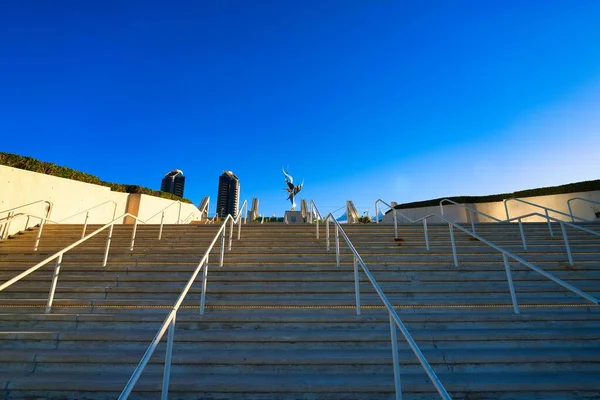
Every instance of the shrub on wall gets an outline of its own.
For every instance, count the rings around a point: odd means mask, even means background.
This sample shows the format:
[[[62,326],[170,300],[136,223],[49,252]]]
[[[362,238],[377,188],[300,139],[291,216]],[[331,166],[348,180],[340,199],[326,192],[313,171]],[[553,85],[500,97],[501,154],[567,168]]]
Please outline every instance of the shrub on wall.
[[[59,166],[55,164],[38,160],[31,157],[22,156],[14,154],[0,152],[0,165],[2,165],[30,171],[59,177],[94,184],[100,184],[100,179],[96,176],[84,173],[70,168]]]
[[[498,194],[483,196],[464,196],[448,197],[448,199],[461,204],[470,203],[482,203],[502,201],[505,199],[531,197],[549,195],[554,195],[581,192],[600,190],[600,180],[594,180],[592,181],[585,181],[556,186],[524,190],[511,193]],[[443,198],[407,203],[397,205],[395,209],[403,209],[424,207],[433,206],[437,206]]]
[[[193,204],[191,200],[185,198],[181,198],[173,194],[154,190],[136,185],[119,184],[115,183],[101,181],[98,177],[69,168],[42,161],[29,157],[8,153],[4,153],[0,152],[0,165],[16,168],[63,178],[109,187],[112,191],[125,193],[144,194],[187,203]]]

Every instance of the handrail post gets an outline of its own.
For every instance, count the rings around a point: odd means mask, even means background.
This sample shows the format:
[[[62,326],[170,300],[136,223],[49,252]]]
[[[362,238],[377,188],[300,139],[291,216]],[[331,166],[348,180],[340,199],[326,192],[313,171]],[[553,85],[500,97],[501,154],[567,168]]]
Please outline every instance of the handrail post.
[[[378,201],[376,201],[375,204],[375,212],[376,210],[375,215],[376,223],[378,224],[379,222],[378,217],[379,213],[378,208]]]
[[[424,217],[423,222],[424,232],[426,248],[427,251],[430,251],[430,248],[428,234],[427,219],[425,218]]]
[[[228,243],[228,251],[230,251],[231,250],[233,233],[234,229],[234,222],[233,217],[230,221],[230,229]]]
[[[355,289],[355,297],[356,313],[357,315],[361,315],[360,294],[360,282],[358,266],[358,261],[356,255],[354,255],[353,260],[354,273]]]
[[[473,216],[473,212],[469,209],[468,211],[469,213],[469,217],[471,224],[472,232],[475,233],[476,233],[474,220]]]
[[[40,225],[34,246],[34,251],[37,251],[42,233],[44,225],[45,225],[45,219],[41,219]]]
[[[329,224],[329,220],[328,218],[325,222],[326,230],[326,250],[329,251],[330,251],[330,233]]]
[[[503,258],[505,269],[506,274],[512,301],[514,313],[519,315],[519,308],[514,287],[510,266],[508,258],[504,252],[503,254]]]
[[[181,210],[182,203],[178,201],[178,205],[179,207],[178,211],[177,224],[181,223],[180,222]]]
[[[223,231],[221,237],[220,260],[219,263],[220,268],[221,267],[223,267],[224,259],[225,239],[225,235],[226,227],[224,224]]]
[[[394,228],[394,232],[395,238],[398,238],[398,227],[397,214],[396,209],[393,209]]]
[[[568,210],[569,210],[569,214],[571,217],[572,222],[575,223],[575,218],[574,218],[571,206],[571,204],[570,204],[573,199],[569,199],[567,202]]]
[[[85,218],[84,225],[81,238],[84,238],[85,236],[89,216],[89,212],[90,211],[86,212],[86,216]],[[114,218],[113,219],[114,221]]]
[[[130,251],[133,251],[134,247],[134,244],[136,236],[138,221],[138,220],[136,217],[135,220],[132,235],[130,247]]]
[[[339,228],[337,224],[335,226],[335,234],[336,254],[336,263],[337,267],[340,267],[340,252],[339,233]]]
[[[208,266],[209,262],[209,258],[207,255],[205,263],[203,267],[201,286],[201,291],[200,312],[200,316],[204,315],[205,305],[206,294],[207,282]]]
[[[392,349],[394,378],[395,390],[395,400],[402,400],[402,393],[400,371],[399,358],[398,354],[398,350],[397,329],[395,321],[392,316],[391,312],[389,313],[390,327],[390,332]]]
[[[13,211],[12,211],[8,213],[7,217],[7,221],[5,224],[5,228],[3,237],[0,239],[4,239],[8,238],[9,234],[9,228],[13,217],[15,212]]]
[[[449,224],[449,229],[452,247],[453,255],[454,265],[457,266],[459,265],[457,256],[455,239],[453,229],[453,225],[451,224]]]
[[[163,239],[162,238],[163,227],[164,215],[164,210],[162,213],[160,226],[159,231],[158,241],[159,240]]]
[[[569,264],[571,266],[573,266],[573,260],[569,242],[567,233],[565,225],[561,222],[560,221],[560,226],[562,231],[563,237],[564,242],[568,258]]]
[[[167,345],[165,357],[164,372],[162,388],[161,400],[168,400],[168,395],[170,379],[171,365],[173,345],[175,329],[176,319],[177,314],[175,312],[169,326],[168,331]]]
[[[548,213],[548,209],[545,209],[545,214],[547,219],[548,229],[549,227],[549,232],[551,237],[554,237],[554,234],[551,225],[550,218]]]
[[[319,239],[319,221],[317,218],[316,223],[316,239]]]
[[[518,223],[520,231],[523,247],[524,250],[527,250],[527,246],[526,239],[522,222],[522,221],[520,217],[518,220]]]
[[[53,277],[49,294],[45,311],[46,314],[50,312],[51,310],[56,288],[61,266],[63,254],[60,254],[57,260]]]
[[[511,199],[506,199],[503,201],[504,205],[506,214],[506,220],[508,221],[510,219],[508,207],[507,202]]]
[[[238,222],[238,233],[237,240],[241,240],[241,232],[242,228],[241,225],[241,221],[242,223],[241,216]],[[231,250],[231,245],[230,243],[230,249],[228,250]],[[246,223],[245,221],[244,224]]]
[[[110,245],[112,238],[114,223],[110,226],[108,237],[105,251],[104,258],[102,266],[106,266],[109,252]]]

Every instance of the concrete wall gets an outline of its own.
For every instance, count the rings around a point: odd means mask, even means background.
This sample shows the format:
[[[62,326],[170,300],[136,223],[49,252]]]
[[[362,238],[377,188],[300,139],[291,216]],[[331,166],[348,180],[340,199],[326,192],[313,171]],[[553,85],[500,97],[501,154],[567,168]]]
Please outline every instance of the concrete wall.
[[[567,203],[570,198],[579,197],[600,202],[600,191],[589,191],[555,195],[528,197],[523,200],[541,205],[564,213],[569,214]],[[593,204],[581,201],[572,201],[571,205],[574,215],[589,220],[600,220],[594,213],[600,212],[600,204]],[[467,204],[465,205],[502,220],[507,218],[503,201],[486,203]],[[544,214],[544,209],[514,201],[507,202],[510,218],[535,212]],[[470,222],[469,212],[458,206],[444,204],[444,216],[456,222]],[[431,213],[440,214],[440,206],[433,206],[398,210],[412,220],[417,219]],[[482,215],[474,215],[475,222],[492,222],[494,221]],[[549,211],[550,216],[561,220],[570,221],[569,217]],[[523,221],[535,222],[546,221],[542,217],[533,216]],[[393,222],[392,212],[384,216],[384,222],[389,223]],[[406,223],[407,221],[399,216],[399,223]],[[441,220],[432,218],[429,222],[441,222]]]
[[[137,209],[140,219],[146,219],[175,201],[144,195],[131,195],[125,193],[113,192],[107,187],[47,175],[0,165],[0,211],[41,200],[50,200],[53,204],[50,219],[57,222],[62,220],[66,223],[83,223],[85,219],[85,213],[63,220],[77,213],[93,207],[105,202],[111,201],[116,204],[109,203],[90,211],[88,222],[92,224],[107,223],[113,219],[113,215],[118,216],[129,210]],[[46,213],[47,203],[39,203],[14,211],[18,213],[26,213],[44,217]],[[181,204],[181,219],[185,219],[191,213],[195,218],[199,218],[200,214],[199,210],[192,204]],[[175,204],[165,212],[165,223],[176,223],[177,219],[179,206]],[[14,220],[10,225],[9,235],[25,228],[25,220]],[[136,196],[139,200],[139,207],[131,207]],[[0,212],[0,222],[7,217],[7,213]],[[160,223],[160,216],[158,216],[148,223]]]

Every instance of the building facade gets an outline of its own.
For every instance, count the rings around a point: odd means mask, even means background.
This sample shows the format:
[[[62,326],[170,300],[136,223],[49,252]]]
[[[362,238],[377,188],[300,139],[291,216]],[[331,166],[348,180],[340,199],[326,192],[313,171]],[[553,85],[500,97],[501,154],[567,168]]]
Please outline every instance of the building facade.
[[[238,210],[239,203],[240,185],[238,177],[230,171],[224,171],[222,175],[219,178],[217,205],[216,213],[221,218],[225,218],[229,213],[236,219]]]
[[[161,191],[168,192],[180,197],[183,197],[185,181],[185,178],[181,170],[175,169],[166,174],[162,180],[161,187]]]

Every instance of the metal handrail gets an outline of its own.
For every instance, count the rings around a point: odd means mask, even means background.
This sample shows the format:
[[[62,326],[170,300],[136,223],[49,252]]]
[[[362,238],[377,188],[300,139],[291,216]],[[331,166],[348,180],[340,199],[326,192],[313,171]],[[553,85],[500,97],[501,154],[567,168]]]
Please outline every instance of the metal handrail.
[[[61,223],[66,220],[70,219],[76,216],[81,214],[86,213],[84,224],[81,237],[82,238],[84,237],[87,229],[88,220],[90,211],[100,207],[106,204],[111,203],[114,205],[113,210],[113,214],[112,218],[114,221],[116,213],[117,205],[118,204],[114,201],[110,200],[100,204],[72,215],[61,220],[55,223]]]
[[[32,214],[21,213],[13,215],[10,220],[5,221],[0,225],[8,223],[12,221],[20,218],[27,217],[27,221],[25,227],[27,230],[29,223],[31,217],[35,218],[40,220],[40,227],[37,234],[36,239],[33,250],[37,251],[44,226],[46,222],[57,224],[57,222],[47,218],[41,217]]]
[[[248,223],[247,222],[248,207],[247,200],[244,200],[244,201],[238,210],[238,219],[240,215],[241,217],[242,210],[246,209],[245,210],[244,217],[244,224]]]
[[[30,218],[32,217],[40,220],[40,231],[38,231],[38,235],[41,236],[41,232],[43,228],[42,222],[48,222],[56,224],[59,224],[69,219],[81,214],[86,213],[84,224],[81,237],[82,238],[84,237],[87,229],[88,220],[89,216],[89,212],[108,203],[113,203],[114,206],[112,219],[114,219],[116,213],[117,203],[110,200],[94,206],[62,219],[58,221],[54,221],[47,218],[40,217],[32,214],[22,213],[17,214],[13,215],[6,220],[1,223],[0,222],[0,226],[9,223],[15,219],[25,217],[26,215],[27,219],[24,230],[28,229],[29,223]],[[37,246],[33,249],[37,251]],[[8,227],[5,231],[8,232]]]
[[[447,198],[446,198],[439,201],[441,213],[443,217],[444,213],[443,203],[446,202],[462,207],[468,211],[469,211],[469,218],[471,223],[472,231],[475,232],[475,225],[473,217],[473,213],[479,214],[484,216],[497,222],[504,222],[503,220],[499,219],[488,214],[478,210],[456,202]]]
[[[146,223],[160,214],[162,213],[161,224],[162,225],[164,218],[164,213],[167,209],[176,204],[180,205],[179,206],[177,221],[177,224],[179,224],[181,213],[181,209],[182,203],[178,200],[173,202],[159,211],[157,213],[146,219]]]
[[[550,224],[549,211],[565,216],[578,219],[584,222],[589,222],[584,219],[579,217],[575,217],[572,215],[547,207],[531,202],[527,201],[517,198],[510,198],[503,200],[506,213],[506,221],[511,219],[509,215],[508,207],[507,203],[510,201],[515,201],[530,205],[536,207],[540,208],[545,210],[545,214],[549,225]],[[550,236],[553,236],[552,232]]]
[[[572,221],[573,222],[575,222],[575,218],[572,211],[571,205],[571,201],[578,200],[586,202],[593,204],[599,204],[600,206],[600,201],[596,201],[580,197],[574,197],[567,200],[567,204]],[[588,222],[594,222],[591,220],[584,220]]]
[[[379,212],[378,203],[381,203],[386,205],[391,209],[392,209],[393,214],[394,226],[394,234],[395,238],[398,238],[398,227],[397,214],[397,210],[389,204],[381,199],[379,199],[375,201],[375,217],[376,223],[380,223],[378,218]]]
[[[340,232],[354,256],[354,274],[356,302],[356,309],[357,315],[360,315],[360,296],[359,285],[360,281],[358,267],[359,263],[384,305],[388,310],[390,322],[390,331],[393,359],[394,378],[396,394],[396,399],[402,399],[402,394],[400,376],[400,372],[396,326],[399,329],[431,381],[442,398],[447,400],[451,400],[450,396],[405,326],[392,305],[380,287],[339,223],[330,212],[325,219],[327,230],[329,236],[329,220],[333,221],[335,225],[337,266],[340,262],[339,255],[339,238]]]
[[[23,208],[31,205],[43,202],[47,203],[50,207],[50,209],[47,213],[47,217],[48,215],[49,217],[50,213],[51,208],[52,210],[53,204],[51,201],[45,200],[37,200],[39,201],[34,201],[34,202],[23,205],[18,206],[10,209],[0,211],[0,214],[7,212],[13,211],[19,209],[19,208]]]
[[[223,266],[225,244],[226,228],[227,223],[230,222],[229,241],[229,246],[228,250],[231,250],[231,241],[234,223],[238,223],[238,241],[241,228],[241,213],[238,213],[238,217],[234,219],[231,214],[228,214],[205,253],[183,290],[152,341],[140,361],[120,395],[118,399],[123,400],[128,398],[165,333],[168,328],[168,335],[162,389],[161,399],[166,400],[168,397],[172,352],[177,312],[201,270],[203,271],[202,278],[202,285],[200,305],[200,315],[204,315],[209,255],[220,236],[221,240],[220,256],[219,267]]]
[[[6,282],[0,285],[0,291],[1,291],[36,271],[56,258],[57,260],[45,312],[48,313],[50,312],[59,275],[62,262],[63,255],[70,250],[108,228],[110,228],[103,260],[102,266],[106,266],[115,223],[122,218],[128,216],[137,219],[137,217],[128,213],[125,213],[117,218],[91,233],[85,237],[68,246],[52,255]],[[132,237],[131,246],[133,248],[135,234],[135,230]]]
[[[534,216],[546,217],[560,225],[567,254],[569,262],[569,265],[574,266],[567,232],[564,225],[595,235],[600,236],[600,232],[565,221],[552,217],[546,216],[536,212],[527,214],[518,217],[514,217],[507,221],[508,222],[516,219],[519,221],[519,225],[521,229],[521,236],[523,244],[524,249],[527,250],[527,246],[525,237],[524,232],[522,226],[521,220],[529,217]],[[551,236],[553,236],[551,225],[548,225],[550,230]]]
[[[31,203],[26,204],[22,205],[6,210],[0,211],[0,214],[7,213],[6,219],[0,223],[0,227],[4,227],[4,229],[0,231],[0,239],[4,239],[8,238],[10,225],[15,215],[14,211],[18,209],[30,206],[39,203],[48,203],[48,208],[46,211],[46,217],[44,218],[49,218],[51,214],[53,207],[53,202],[46,200],[38,200]],[[28,229],[29,217],[25,228]],[[16,214],[18,215],[22,213]]]
[[[413,224],[422,220],[425,222],[428,218],[438,218],[447,223],[448,223],[453,255],[454,266],[459,266],[453,229],[454,227],[475,238],[502,253],[509,287],[513,304],[514,312],[518,314],[519,310],[511,274],[508,258],[512,258],[514,260],[539,273],[543,276],[557,283],[565,288],[597,305],[600,305],[600,300],[580,290],[529,262],[518,256],[485,239],[477,234],[469,231],[455,222],[451,221],[440,215],[431,213],[417,220],[412,221]],[[563,233],[565,240],[566,247],[569,249],[567,254],[571,254],[564,225],[560,225],[563,227]],[[336,245],[336,254],[337,264],[339,267],[339,245]],[[522,216],[516,218],[519,222],[522,238],[524,237],[521,221]],[[329,251],[329,229],[327,229],[326,247]],[[425,229],[425,238],[427,246],[427,250],[429,250],[427,231]],[[576,228],[588,231],[587,228],[580,227],[572,224],[566,223]],[[564,221],[557,220],[564,224]],[[524,245],[526,250],[526,245],[524,240]],[[572,257],[569,261],[572,262]]]
[[[324,220],[320,212],[317,207],[315,202],[311,199],[309,206],[310,206],[310,210],[309,215],[310,215],[310,219],[309,223],[312,223],[313,216],[315,212],[318,217],[316,223],[316,237],[318,240],[320,236],[319,229],[319,222]]]
[[[179,222],[182,224],[187,224],[189,219],[191,222],[191,219],[190,218],[194,216],[195,212],[193,211],[182,221]]]

